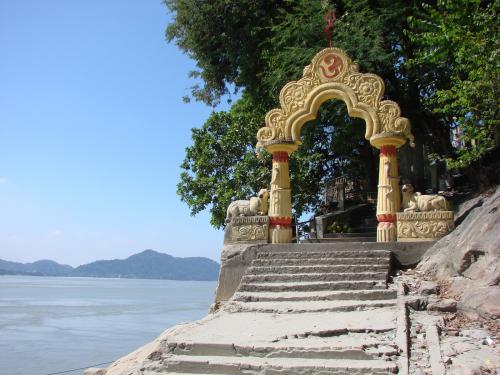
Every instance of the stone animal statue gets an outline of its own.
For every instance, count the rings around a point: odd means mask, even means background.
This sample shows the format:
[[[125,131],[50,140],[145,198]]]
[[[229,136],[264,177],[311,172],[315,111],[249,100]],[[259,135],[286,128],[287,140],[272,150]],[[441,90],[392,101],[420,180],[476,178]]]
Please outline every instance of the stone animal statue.
[[[410,184],[404,184],[402,187],[402,207],[404,210],[404,212],[412,212],[441,211],[447,211],[451,210],[450,204],[443,196],[437,195],[423,195],[419,192],[415,192],[413,186]]]
[[[227,209],[226,223],[231,221],[231,218],[241,216],[254,216],[258,215],[262,216],[267,214],[268,210],[268,203],[269,193],[267,189],[261,189],[256,197],[252,197],[248,200],[238,200],[231,202]]]

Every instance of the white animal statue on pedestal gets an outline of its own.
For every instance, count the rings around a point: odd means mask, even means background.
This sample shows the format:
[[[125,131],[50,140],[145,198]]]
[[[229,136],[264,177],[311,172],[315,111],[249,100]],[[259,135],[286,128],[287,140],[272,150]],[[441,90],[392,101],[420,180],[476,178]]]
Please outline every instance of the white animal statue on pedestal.
[[[402,207],[404,210],[404,212],[417,212],[440,211],[450,211],[451,209],[450,203],[442,196],[438,195],[423,195],[419,192],[415,192],[413,186],[410,184],[404,184],[402,187]]]
[[[231,202],[227,209],[226,222],[227,223],[231,221],[231,218],[241,216],[262,216],[267,215],[268,209],[268,203],[269,193],[267,189],[261,189],[256,197],[252,197],[248,200],[238,200]]]

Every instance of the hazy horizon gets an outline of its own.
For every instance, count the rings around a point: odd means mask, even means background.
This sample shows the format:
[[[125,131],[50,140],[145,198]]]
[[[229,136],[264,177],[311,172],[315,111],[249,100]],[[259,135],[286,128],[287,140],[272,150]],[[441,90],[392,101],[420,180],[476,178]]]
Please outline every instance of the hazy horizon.
[[[220,264],[220,259],[213,259],[203,256],[199,256],[195,255],[191,256],[175,256],[168,252],[158,250],[154,249],[144,249],[133,252],[128,255],[124,255],[123,257],[115,258],[102,258],[91,260],[88,262],[77,264],[72,264],[64,263],[60,262],[55,259],[44,258],[36,259],[29,261],[24,261],[22,262],[4,258],[0,258],[1,260],[19,263],[33,263],[39,261],[54,261],[62,265],[68,265],[74,268],[79,266],[97,261],[104,260],[123,260],[128,258],[131,256],[139,254],[145,251],[151,250],[162,254],[174,256],[176,258],[183,258],[202,257],[207,258],[213,260],[219,264]]]
[[[24,263],[46,258],[63,264],[78,265],[98,259],[121,259],[145,249],[154,249],[178,257],[201,256],[219,261],[224,234],[210,227],[207,211],[191,218],[188,208],[175,193],[185,149],[191,144],[191,127],[201,127],[213,109],[195,101],[185,105],[182,100],[196,82],[188,78],[188,73],[196,65],[174,45],[166,42],[164,32],[169,20],[166,6],[159,1],[127,1],[118,3],[97,1],[69,2],[63,0],[10,2],[0,0],[0,82],[0,251],[0,258]]]

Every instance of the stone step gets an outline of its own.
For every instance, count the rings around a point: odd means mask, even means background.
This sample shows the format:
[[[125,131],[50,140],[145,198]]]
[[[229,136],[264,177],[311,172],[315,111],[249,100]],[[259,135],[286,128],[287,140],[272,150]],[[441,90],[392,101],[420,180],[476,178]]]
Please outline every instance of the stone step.
[[[384,264],[386,267],[390,261],[390,257],[372,257],[370,258],[310,258],[312,259],[304,258],[297,259],[289,258],[276,258],[260,259],[256,259],[252,261],[252,266],[271,266],[294,265],[330,265],[351,264],[353,263],[361,265],[378,264]]]
[[[340,346],[328,345],[325,343],[319,343],[315,346],[300,344],[299,342],[291,343],[287,342],[293,340],[286,340],[282,343],[268,343],[263,346],[255,345],[241,345],[230,343],[173,343],[169,342],[168,346],[172,347],[169,354],[196,356],[215,356],[238,357],[296,358],[337,359],[366,360],[395,356],[399,353],[397,346],[393,344],[375,343],[366,343],[355,345]]]
[[[389,266],[386,264],[375,264],[371,265],[355,264],[342,264],[340,265],[330,265],[322,266],[324,265],[308,266],[250,266],[247,271],[247,275],[254,274],[252,275],[261,274],[288,274],[301,273],[299,274],[308,273],[349,273],[372,272],[388,272]]]
[[[324,238],[348,238],[352,240],[356,240],[363,237],[371,238],[376,237],[376,227],[374,228],[368,228],[367,227],[365,231],[354,232],[350,233],[325,233],[323,237]]]
[[[383,375],[397,373],[398,369],[396,363],[383,360],[318,359],[314,358],[289,358],[245,357],[207,356],[195,356],[175,355],[164,360],[163,365],[168,372],[215,374],[251,374],[260,373],[271,374],[275,373],[286,374],[284,373],[311,374],[317,373],[326,374],[364,374]]]
[[[306,282],[272,283],[241,283],[238,289],[238,292],[275,292],[298,291],[309,291],[332,290],[349,290],[372,289],[386,289],[386,283],[384,282],[369,280],[357,280],[355,281],[343,281],[321,282]]]
[[[366,272],[346,273],[348,272],[340,273],[282,273],[260,274],[243,275],[242,283],[277,282],[314,281],[340,281],[363,280],[387,281],[387,270],[384,272]]]
[[[352,231],[355,233],[371,233],[375,232],[376,233],[378,222],[370,219],[365,218],[365,219],[360,220],[357,225],[352,226]]]
[[[379,258],[381,257],[386,258],[391,256],[391,252],[387,250],[340,250],[322,251],[307,250],[303,251],[268,251],[266,252],[262,251],[257,254],[257,259],[301,259],[308,258],[306,259],[321,258]]]
[[[278,292],[236,292],[232,299],[232,300],[239,301],[258,302],[275,301],[327,301],[331,300],[335,301],[344,300],[356,300],[361,301],[370,300],[397,299],[397,294],[396,290],[384,289],[373,289],[371,290],[348,290],[330,291]]]
[[[353,241],[357,241],[367,243],[376,243],[376,236],[359,236],[357,237],[341,237],[327,238],[323,238],[305,239],[301,240],[301,243],[312,243],[331,244],[348,243]]]
[[[247,312],[270,313],[298,313],[321,312],[345,312],[367,310],[371,309],[396,306],[397,300],[383,300],[361,301],[350,300],[338,301],[287,301],[279,302],[275,301],[269,302],[231,302],[226,308],[232,312]]]

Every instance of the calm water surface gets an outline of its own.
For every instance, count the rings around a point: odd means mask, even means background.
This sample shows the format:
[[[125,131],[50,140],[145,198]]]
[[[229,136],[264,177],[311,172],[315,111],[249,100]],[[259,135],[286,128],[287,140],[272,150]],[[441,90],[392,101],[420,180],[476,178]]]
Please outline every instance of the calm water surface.
[[[216,282],[83,278],[12,276],[0,276],[0,375],[42,375],[114,360],[149,342],[170,326],[183,322],[199,319],[205,316],[214,297]],[[82,370],[67,374],[83,374]]]

